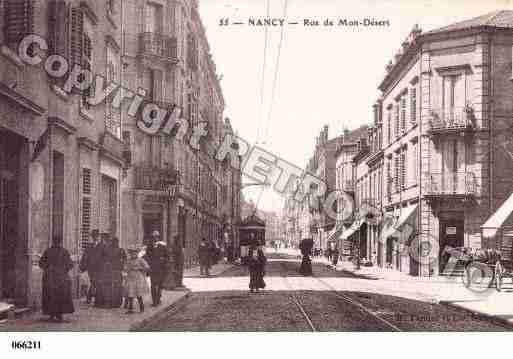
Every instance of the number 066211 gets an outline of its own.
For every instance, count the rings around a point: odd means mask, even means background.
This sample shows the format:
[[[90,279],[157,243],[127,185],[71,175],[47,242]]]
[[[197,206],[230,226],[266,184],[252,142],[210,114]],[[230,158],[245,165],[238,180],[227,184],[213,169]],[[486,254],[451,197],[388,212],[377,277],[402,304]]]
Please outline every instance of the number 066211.
[[[41,345],[40,341],[12,341],[11,344],[12,349],[17,350],[28,350],[41,349]]]

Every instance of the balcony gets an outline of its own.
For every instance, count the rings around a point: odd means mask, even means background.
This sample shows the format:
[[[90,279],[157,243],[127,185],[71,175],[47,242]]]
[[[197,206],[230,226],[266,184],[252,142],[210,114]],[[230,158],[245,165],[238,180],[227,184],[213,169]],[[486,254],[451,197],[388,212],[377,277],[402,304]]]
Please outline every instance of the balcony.
[[[472,199],[477,196],[477,183],[475,174],[471,172],[444,172],[442,173],[427,173],[424,175],[428,177],[427,188],[425,194],[426,198],[432,201],[442,199],[447,199],[460,200],[464,202]]]
[[[158,33],[146,32],[137,35],[131,34],[125,34],[125,55],[142,57],[149,60],[158,59],[168,62],[174,63],[178,62],[177,41],[176,37],[169,36]]]
[[[430,114],[429,123],[429,136],[448,134],[471,134],[475,129],[475,120],[474,111],[471,106],[467,106],[463,107],[458,107],[438,109],[432,109]]]
[[[138,166],[134,168],[134,188],[137,190],[164,191],[166,182],[176,182],[178,179],[178,172],[173,169],[164,169],[156,167],[146,167]]]

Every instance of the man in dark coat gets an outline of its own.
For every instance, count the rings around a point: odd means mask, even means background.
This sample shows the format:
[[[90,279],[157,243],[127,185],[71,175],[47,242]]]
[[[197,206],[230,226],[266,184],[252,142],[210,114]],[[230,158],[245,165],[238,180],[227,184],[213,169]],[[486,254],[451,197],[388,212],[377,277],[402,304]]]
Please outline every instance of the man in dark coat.
[[[110,306],[113,308],[119,308],[123,301],[123,287],[122,283],[123,281],[122,274],[127,258],[125,251],[119,247],[119,239],[115,237],[111,242],[110,257],[112,272],[112,289]]]
[[[313,240],[310,238],[306,238],[301,241],[299,247],[301,251],[302,257],[302,262],[299,271],[302,274],[306,276],[311,276],[312,274],[312,267],[310,257],[313,246]]]
[[[111,246],[110,241],[110,233],[101,233],[100,237],[100,241],[97,246],[98,262],[96,266],[97,270],[96,289],[97,287],[94,307],[106,308],[110,308],[110,294],[112,283],[112,264],[110,261],[110,250]]]
[[[160,241],[160,234],[158,231],[154,231],[146,249],[145,261],[149,264],[150,268],[151,291],[153,304],[151,306],[158,306],[161,302],[161,295],[164,283],[168,273],[170,259],[170,255],[167,246],[165,242]]]
[[[92,243],[86,248],[84,253],[80,262],[80,272],[87,272],[90,280],[90,284],[87,295],[87,303],[91,303],[93,296],[96,299],[98,272],[99,267],[102,253],[101,252],[101,248],[99,240],[99,231],[95,228],[91,233],[91,237]]]
[[[62,314],[74,313],[74,308],[71,290],[71,281],[67,273],[73,268],[73,263],[68,251],[62,247],[62,238],[57,236],[53,238],[52,246],[45,251],[39,262],[40,269],[43,269],[42,288],[42,313],[50,316],[50,320],[54,320],[61,323],[63,319]]]
[[[205,240],[207,239],[203,238],[198,248],[198,255],[200,266],[200,275],[204,275],[209,276],[210,265],[211,261],[211,249],[209,243]]]

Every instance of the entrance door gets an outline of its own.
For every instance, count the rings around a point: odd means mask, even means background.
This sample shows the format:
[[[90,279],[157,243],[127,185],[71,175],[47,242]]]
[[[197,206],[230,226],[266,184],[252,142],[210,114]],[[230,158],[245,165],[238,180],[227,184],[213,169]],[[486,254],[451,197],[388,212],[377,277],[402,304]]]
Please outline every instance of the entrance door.
[[[0,131],[0,298],[10,299],[14,299],[16,295],[15,291],[16,277],[16,249],[19,239],[18,227],[19,211],[19,190],[18,186],[19,168],[20,157],[19,156],[20,143],[14,134],[4,131]]]
[[[450,257],[450,255],[444,251],[446,246],[455,247],[464,247],[464,219],[462,213],[451,219],[440,219],[440,236],[439,234],[440,241],[440,272],[441,274]]]
[[[143,216],[143,226],[144,238],[143,240],[145,241],[150,238],[154,230],[159,231],[160,234],[163,235],[162,226],[162,214],[160,213],[144,213]]]

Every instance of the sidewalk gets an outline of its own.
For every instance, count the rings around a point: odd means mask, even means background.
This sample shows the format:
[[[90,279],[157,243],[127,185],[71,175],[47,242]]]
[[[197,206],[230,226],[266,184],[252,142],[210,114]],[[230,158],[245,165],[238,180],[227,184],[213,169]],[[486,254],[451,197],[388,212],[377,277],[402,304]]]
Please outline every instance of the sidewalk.
[[[489,318],[508,326],[513,327],[513,284],[510,279],[506,279],[501,292],[496,291],[495,287],[489,288],[482,287],[483,291],[473,291],[465,287],[460,277],[446,277],[442,276],[432,277],[416,277],[394,270],[376,267],[362,267],[357,271],[351,262],[339,262],[336,271],[346,271],[368,279],[374,279],[380,287],[394,291],[414,293],[422,295],[428,300],[465,310],[475,315]],[[329,264],[325,258],[316,258],[313,262]]]
[[[180,291],[163,291],[162,296],[162,304],[157,307],[151,307],[151,295],[144,296],[145,309],[144,313],[138,313],[138,305],[136,300],[134,304],[135,313],[130,315],[126,314],[126,310],[122,308],[110,309],[106,309],[96,308],[85,303],[85,299],[75,300],[75,313],[64,316],[66,322],[62,323],[54,323],[47,321],[47,317],[42,315],[39,311],[25,316],[18,319],[0,321],[0,332],[6,331],[19,331],[21,332],[32,331],[128,331],[139,326],[150,319],[159,314],[169,310],[190,295],[190,290],[185,289]],[[212,267],[211,274],[218,275],[234,265],[221,263]],[[184,271],[184,278],[199,276],[199,267],[193,267]]]

